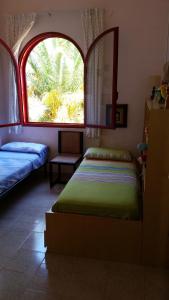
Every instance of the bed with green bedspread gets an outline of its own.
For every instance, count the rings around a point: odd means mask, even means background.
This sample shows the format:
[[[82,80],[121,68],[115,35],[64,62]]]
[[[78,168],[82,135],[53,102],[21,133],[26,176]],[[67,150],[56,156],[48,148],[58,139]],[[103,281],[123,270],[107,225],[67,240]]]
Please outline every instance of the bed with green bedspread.
[[[84,159],[74,174],[61,193],[57,201],[52,208],[52,212],[76,213],[80,214],[100,216],[135,220],[139,219],[139,186],[137,176],[136,165],[132,162],[128,162],[88,159]]]

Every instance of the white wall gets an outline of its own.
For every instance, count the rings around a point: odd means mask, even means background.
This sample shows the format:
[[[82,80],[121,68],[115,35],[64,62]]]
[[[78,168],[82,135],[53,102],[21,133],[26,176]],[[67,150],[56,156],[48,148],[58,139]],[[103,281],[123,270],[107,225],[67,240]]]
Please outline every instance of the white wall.
[[[8,128],[6,127],[2,127],[4,128],[0,128],[0,146],[5,143],[8,142]]]
[[[128,103],[129,114],[128,115],[128,129],[102,130],[101,141],[101,145],[124,147],[135,151],[137,143],[141,141],[142,135],[144,107],[144,103],[146,96],[150,93],[153,82],[150,83],[150,77],[161,73],[164,62],[164,58],[166,53],[167,25],[169,10],[169,0],[141,0],[143,1],[129,0],[124,1],[120,0],[90,1],[75,0],[69,1],[64,0],[60,1],[53,0],[43,1],[38,0],[20,1],[13,0],[13,1],[6,0],[1,7],[1,13],[13,13],[37,11],[38,12],[47,11],[51,12],[55,11],[59,11],[56,19],[50,18],[42,28],[39,22],[34,29],[34,34],[49,30],[62,32],[71,36],[83,47],[83,38],[81,34],[81,27],[76,25],[78,21],[80,25],[80,17],[79,10],[88,7],[104,7],[106,10],[106,28],[113,26],[119,26],[120,31],[119,44],[119,62],[118,79],[119,103]],[[31,127],[24,129],[22,136],[11,136],[12,139],[21,139],[45,142],[51,146],[53,152],[56,151],[57,141],[57,129],[49,128],[35,128]],[[86,146],[91,144],[91,140],[86,140]],[[45,14],[40,17],[46,18]]]

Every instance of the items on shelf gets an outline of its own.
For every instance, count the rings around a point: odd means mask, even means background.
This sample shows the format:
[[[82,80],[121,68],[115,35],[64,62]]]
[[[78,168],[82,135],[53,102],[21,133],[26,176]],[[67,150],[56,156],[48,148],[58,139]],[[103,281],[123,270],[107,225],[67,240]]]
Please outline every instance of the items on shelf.
[[[168,85],[166,99],[165,104],[165,108],[168,109],[169,109],[169,87]]]
[[[140,155],[137,160],[138,160],[138,161],[141,165],[145,165],[146,167],[147,153],[148,145],[145,143],[141,143],[137,145],[137,149],[139,150],[140,154]]]
[[[169,108],[169,84],[164,82],[163,81],[159,87],[157,87],[153,86],[151,96],[150,98],[152,102],[152,107],[155,108]]]
[[[160,108],[165,109],[169,109],[169,62],[166,62],[163,68],[163,76],[160,84],[157,83],[153,86],[150,98],[151,103],[151,107],[154,108],[158,109]]]

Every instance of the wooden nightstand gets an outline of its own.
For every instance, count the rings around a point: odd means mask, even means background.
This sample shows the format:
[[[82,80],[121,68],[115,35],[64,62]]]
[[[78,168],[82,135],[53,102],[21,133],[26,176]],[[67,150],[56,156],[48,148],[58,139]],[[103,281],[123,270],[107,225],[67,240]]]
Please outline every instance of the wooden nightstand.
[[[69,165],[73,167],[73,172],[75,171],[82,158],[82,155],[78,154],[69,154],[63,153],[65,154],[60,154],[55,157],[51,160],[49,162],[49,175],[50,189],[54,184],[62,182],[61,181],[61,166],[64,165]],[[58,166],[58,174],[57,178],[54,179],[54,173],[53,166],[56,165]]]

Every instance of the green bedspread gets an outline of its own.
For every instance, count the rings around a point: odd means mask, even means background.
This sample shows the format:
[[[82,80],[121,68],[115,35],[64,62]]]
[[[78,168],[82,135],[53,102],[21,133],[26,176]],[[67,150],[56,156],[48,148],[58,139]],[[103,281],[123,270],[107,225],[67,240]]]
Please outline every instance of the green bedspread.
[[[83,161],[63,190],[57,201],[52,208],[52,211],[57,212],[64,212],[103,216],[107,216],[115,218],[132,219],[139,219],[138,184],[135,165],[130,162],[118,162],[110,161],[90,160],[84,159]]]

